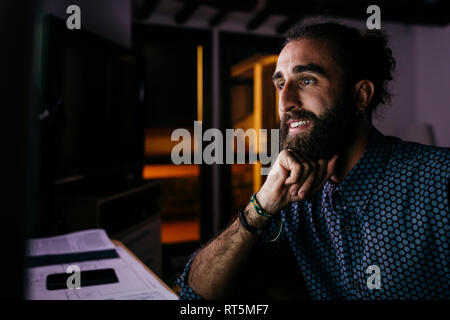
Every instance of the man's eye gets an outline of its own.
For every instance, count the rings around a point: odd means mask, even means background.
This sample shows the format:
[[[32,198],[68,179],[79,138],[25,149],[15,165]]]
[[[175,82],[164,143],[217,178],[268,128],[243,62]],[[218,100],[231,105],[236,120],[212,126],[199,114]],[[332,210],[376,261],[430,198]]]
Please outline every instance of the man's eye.
[[[307,86],[312,84],[314,83],[315,79],[311,78],[302,78],[300,81],[301,85]]]
[[[276,89],[282,90],[284,87],[284,82],[278,82],[276,86],[278,88]]]

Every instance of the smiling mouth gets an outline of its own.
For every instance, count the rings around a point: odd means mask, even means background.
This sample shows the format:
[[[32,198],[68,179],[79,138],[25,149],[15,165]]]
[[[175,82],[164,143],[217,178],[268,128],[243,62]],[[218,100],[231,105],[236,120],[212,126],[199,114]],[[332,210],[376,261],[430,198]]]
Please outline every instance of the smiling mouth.
[[[310,120],[298,120],[300,121],[295,121],[290,123],[289,127],[290,129],[299,128],[303,128],[307,126],[310,122]]]

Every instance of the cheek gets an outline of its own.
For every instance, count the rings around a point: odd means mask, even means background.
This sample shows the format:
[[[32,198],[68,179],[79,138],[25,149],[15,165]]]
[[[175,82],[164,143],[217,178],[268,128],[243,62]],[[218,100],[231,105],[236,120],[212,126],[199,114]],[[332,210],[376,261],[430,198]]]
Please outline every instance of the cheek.
[[[281,122],[283,118],[284,112],[281,111],[279,107],[278,109],[278,111],[280,122]]]
[[[319,116],[325,112],[330,108],[331,108],[333,104],[332,101],[333,101],[328,95],[322,94],[318,92],[305,92],[302,98],[305,109],[314,113],[318,116]]]

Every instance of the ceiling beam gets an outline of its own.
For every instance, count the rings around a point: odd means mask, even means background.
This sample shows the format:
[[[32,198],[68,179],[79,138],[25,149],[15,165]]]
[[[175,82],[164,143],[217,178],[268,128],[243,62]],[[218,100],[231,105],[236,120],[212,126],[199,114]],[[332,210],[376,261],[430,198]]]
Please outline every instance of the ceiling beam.
[[[146,20],[147,19],[152,15],[160,1],[161,0],[143,0],[141,5],[137,5],[137,1],[132,2],[134,3],[134,16],[138,19]]]
[[[174,19],[177,24],[183,24],[187,22],[192,16],[201,4],[201,0],[191,0],[193,1],[189,1],[186,3],[184,5],[180,10],[175,16]]]
[[[210,21],[209,24],[210,27],[216,27],[220,25],[226,19],[230,12],[228,9],[226,9],[218,11]]]
[[[247,25],[247,30],[252,31],[250,30],[254,30],[264,23],[269,17],[271,14],[270,8],[266,7],[254,15]]]

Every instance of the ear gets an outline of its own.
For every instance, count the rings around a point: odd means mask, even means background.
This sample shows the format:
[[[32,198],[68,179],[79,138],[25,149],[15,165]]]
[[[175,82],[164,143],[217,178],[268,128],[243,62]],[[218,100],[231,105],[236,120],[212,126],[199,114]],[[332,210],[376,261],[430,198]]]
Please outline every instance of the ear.
[[[373,97],[374,93],[374,86],[372,82],[368,80],[361,80],[355,84],[354,89],[355,98],[356,104],[358,108],[361,112],[364,112],[366,108],[369,104]]]

